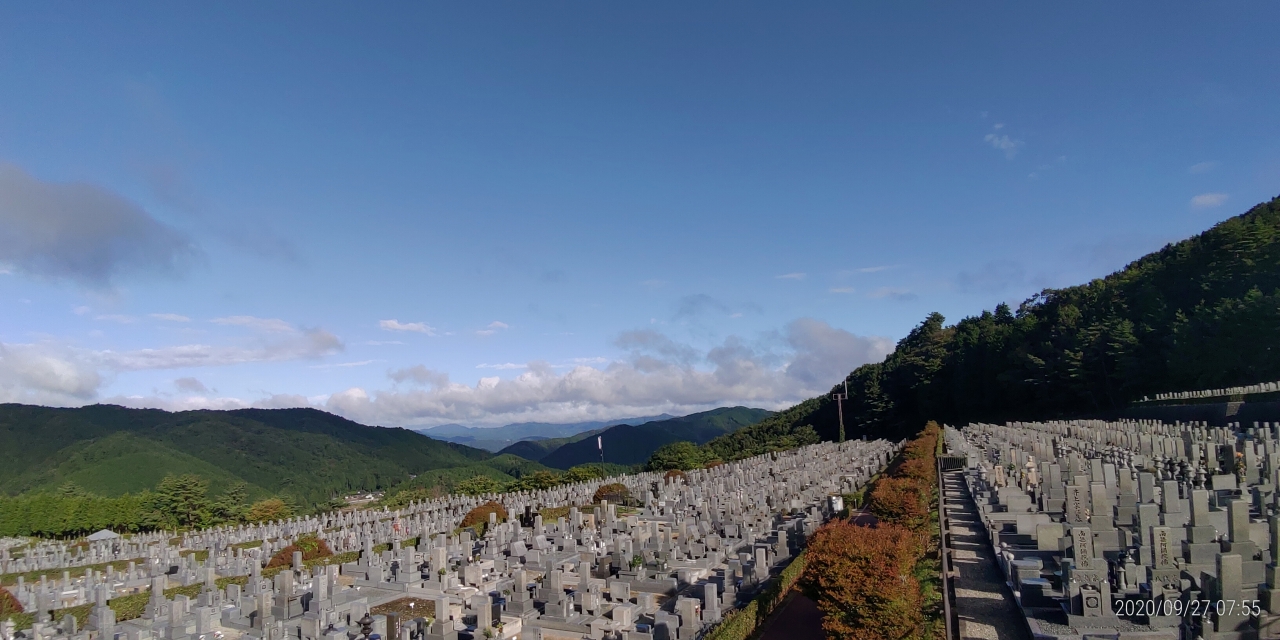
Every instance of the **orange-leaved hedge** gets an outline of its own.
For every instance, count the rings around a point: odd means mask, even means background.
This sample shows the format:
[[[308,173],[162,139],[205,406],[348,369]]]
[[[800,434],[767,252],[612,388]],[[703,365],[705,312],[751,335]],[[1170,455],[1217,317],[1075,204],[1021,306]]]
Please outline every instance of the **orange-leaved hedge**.
[[[890,477],[877,480],[869,498],[869,509],[880,521],[908,528],[914,531],[920,531],[927,527],[930,520],[931,486],[909,478]]]
[[[14,595],[4,588],[0,588],[0,619],[4,619],[14,614],[20,614],[24,612],[24,608]]]
[[[887,476],[876,481],[868,497],[868,508],[879,520],[905,527],[917,532],[924,532],[930,522],[930,511],[933,504],[937,488],[936,471],[936,452],[941,431],[937,423],[930,421],[918,436],[904,445],[898,461],[892,466],[892,472]]]
[[[467,513],[464,517],[461,524],[461,528],[467,528],[479,526],[486,529],[488,525],[490,513],[496,513],[498,523],[504,522],[508,519],[508,514],[503,505],[495,501],[489,501],[474,508]]]
[[[802,590],[816,602],[823,615],[823,627],[827,638],[839,640],[898,640],[918,633],[924,621],[922,591],[912,569],[925,551],[921,536],[908,529],[883,522],[874,527],[859,526],[847,521],[834,521],[819,529],[807,546],[808,564],[800,582]]]
[[[600,486],[594,494],[592,499],[593,503],[599,503],[602,501],[607,501],[612,504],[621,504],[632,497],[629,490],[623,483],[611,483]]]
[[[267,568],[280,567],[288,567],[292,565],[294,552],[301,551],[304,562],[310,560],[332,556],[333,552],[326,542],[313,535],[307,535],[300,538],[274,555],[267,565]]]
[[[937,444],[941,434],[941,428],[935,421],[930,421],[918,436],[904,446],[902,453],[905,460],[920,459],[927,459],[931,460],[935,457]]]
[[[898,468],[895,475],[924,483],[932,486],[935,482],[936,469],[935,467],[936,463],[934,458],[925,459],[919,458],[905,460]]]

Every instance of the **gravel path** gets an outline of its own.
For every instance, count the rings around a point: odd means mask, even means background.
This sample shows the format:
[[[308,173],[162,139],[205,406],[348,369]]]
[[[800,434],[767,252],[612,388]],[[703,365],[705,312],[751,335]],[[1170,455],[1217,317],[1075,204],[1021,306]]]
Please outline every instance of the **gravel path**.
[[[1030,640],[1021,612],[1004,582],[986,537],[974,503],[960,472],[944,473],[944,507],[947,515],[952,553],[952,568],[958,575],[953,581],[956,597],[956,610],[961,623],[961,639],[1002,640]]]

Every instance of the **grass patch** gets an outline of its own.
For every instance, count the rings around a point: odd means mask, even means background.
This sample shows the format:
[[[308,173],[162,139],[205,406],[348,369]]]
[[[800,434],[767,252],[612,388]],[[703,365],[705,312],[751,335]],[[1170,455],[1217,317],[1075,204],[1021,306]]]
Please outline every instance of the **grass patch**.
[[[194,556],[196,561],[202,563],[208,560],[209,554],[209,550],[196,550],[192,551],[186,552],[182,554],[184,557],[189,556]]]
[[[141,617],[150,598],[150,591],[144,591],[139,593],[120,596],[109,601],[108,606],[116,613],[117,621],[121,622]],[[75,617],[78,627],[84,628],[93,607],[91,603],[51,611],[53,621],[59,621],[69,614]],[[202,584],[170,588],[164,591],[165,597],[171,599],[177,595],[184,595],[190,598],[196,598],[204,588]],[[36,618],[36,612],[25,612],[20,614],[12,614],[6,617],[0,617],[0,620],[7,619],[13,621],[17,630],[29,629]]]
[[[914,576],[920,584],[923,603],[924,620],[921,635],[924,640],[939,640],[946,637],[943,601],[944,596],[941,576],[940,541],[940,522],[937,504],[931,512],[929,529],[930,537],[930,549],[917,563],[913,571]]]
[[[12,573],[0,575],[0,585],[7,586],[16,585],[19,576],[23,577],[25,582],[30,583],[39,581],[41,575],[48,575],[51,580],[61,580],[62,569],[44,569],[21,573]],[[130,560],[122,560],[90,565],[85,565],[67,569],[71,573],[72,577],[83,576],[87,569],[104,572],[109,565],[116,571],[127,571]]]
[[[845,511],[842,517],[848,517],[852,509],[866,505],[867,497],[877,481],[881,477],[881,473],[878,472],[870,478],[857,490],[852,493],[846,494],[841,494],[845,502]]]
[[[548,507],[543,509],[539,512],[543,519],[544,524],[552,522],[562,517],[568,518],[571,506],[562,506],[560,507]]]
[[[411,620],[418,617],[429,618],[435,618],[435,605],[433,601],[410,597],[405,597],[371,608],[371,615],[385,615],[389,613],[396,613],[404,620]]]
[[[108,605],[115,611],[118,622],[137,618],[141,616],[150,597],[149,590],[138,593],[120,596],[109,601]],[[346,552],[303,562],[310,569],[323,566],[355,562],[359,556],[359,552]],[[53,610],[53,619],[57,621],[70,614],[76,617],[78,625],[83,626],[87,621],[92,609],[92,604]],[[18,630],[30,628],[35,618],[35,612],[26,612],[0,615],[0,620],[12,620]],[[165,596],[171,599],[176,595],[181,594],[191,598],[197,597],[204,588],[202,584],[176,587],[164,590]],[[231,584],[246,586],[249,576],[235,576],[215,579],[216,588],[224,589]],[[264,578],[271,579],[290,567],[274,567],[261,571]],[[375,548],[375,552],[389,549],[389,545],[380,545]],[[416,538],[405,542],[416,544]],[[12,574],[16,584],[16,576],[25,574]],[[107,565],[92,565],[96,568]]]

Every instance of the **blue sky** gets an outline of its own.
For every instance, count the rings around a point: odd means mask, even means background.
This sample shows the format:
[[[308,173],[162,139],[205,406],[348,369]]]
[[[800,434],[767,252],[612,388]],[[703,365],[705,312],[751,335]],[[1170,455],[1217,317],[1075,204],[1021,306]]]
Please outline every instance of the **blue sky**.
[[[602,419],[741,404],[778,408],[827,389],[851,368],[880,358],[931,310],[956,319],[1039,291],[1092,279],[1280,193],[1280,49],[1274,47],[1275,3],[914,4],[588,3],[221,3],[217,5],[47,2],[0,6],[0,400],[71,406],[99,402],[171,408],[310,405],[386,426]]]

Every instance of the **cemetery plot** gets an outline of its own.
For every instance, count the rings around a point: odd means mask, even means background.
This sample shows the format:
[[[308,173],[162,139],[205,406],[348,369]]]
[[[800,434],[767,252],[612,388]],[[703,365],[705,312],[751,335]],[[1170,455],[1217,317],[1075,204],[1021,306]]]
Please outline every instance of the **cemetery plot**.
[[[340,512],[267,523],[76,543],[40,542],[18,558],[0,549],[0,571],[14,578],[6,590],[26,612],[0,622],[0,636],[51,639],[181,640],[215,636],[269,640],[339,640],[376,634],[387,640],[438,640],[460,638],[695,638],[747,600],[799,552],[808,536],[842,507],[838,495],[856,492],[894,456],[898,447],[885,441],[819,444],[681,474],[648,473],[603,479],[544,490],[480,496],[450,496],[401,508]],[[600,496],[625,496],[631,507],[624,510]]]
[[[1243,640],[1280,637],[1280,592],[1277,588],[1277,560],[1280,553],[1280,424],[1220,427],[1143,421],[1115,422],[1079,420],[1058,422],[1015,422],[1004,425],[972,424],[961,430],[946,428],[947,448],[966,457],[964,478],[977,503],[997,561],[1034,635],[1063,638],[1110,636],[1180,639]]]

